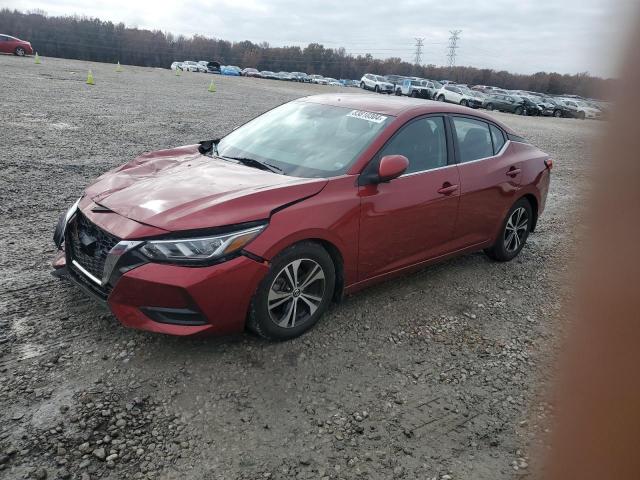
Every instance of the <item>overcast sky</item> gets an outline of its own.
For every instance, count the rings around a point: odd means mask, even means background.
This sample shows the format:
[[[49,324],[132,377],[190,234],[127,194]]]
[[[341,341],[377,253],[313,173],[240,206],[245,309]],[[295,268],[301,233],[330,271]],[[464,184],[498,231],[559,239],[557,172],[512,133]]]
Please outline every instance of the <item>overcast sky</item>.
[[[199,34],[234,41],[269,42],[272,46],[299,45],[316,42],[332,48],[343,47],[351,54],[369,53],[381,58],[393,56],[413,62],[415,37],[424,37],[422,63],[445,64],[449,30],[462,29],[457,52],[457,64],[527,73],[546,71],[573,73],[584,71],[603,76],[615,76],[622,34],[629,26],[631,14],[639,2],[632,0],[396,0],[389,1],[369,0],[190,0],[167,2],[152,0],[112,0],[101,2],[73,0],[0,0],[0,6],[23,10],[41,9],[52,15],[87,15],[142,28],[156,29],[187,35]]]

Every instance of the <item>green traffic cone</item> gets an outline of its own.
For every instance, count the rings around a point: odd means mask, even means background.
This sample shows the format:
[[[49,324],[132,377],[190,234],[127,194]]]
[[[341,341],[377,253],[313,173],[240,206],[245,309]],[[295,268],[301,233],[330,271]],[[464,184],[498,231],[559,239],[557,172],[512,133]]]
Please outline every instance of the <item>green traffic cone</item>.
[[[216,91],[216,87],[214,82],[213,79],[212,79],[210,84],[208,88],[208,91],[212,93],[215,93]]]

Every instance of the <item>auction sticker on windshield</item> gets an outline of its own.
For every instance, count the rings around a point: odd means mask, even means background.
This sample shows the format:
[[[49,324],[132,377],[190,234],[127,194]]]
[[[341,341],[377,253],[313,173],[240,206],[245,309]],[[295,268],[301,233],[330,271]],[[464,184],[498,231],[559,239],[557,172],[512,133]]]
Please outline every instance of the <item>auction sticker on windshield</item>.
[[[387,117],[379,114],[365,111],[353,110],[346,116],[360,119],[369,121],[378,124],[384,122],[387,118]]]

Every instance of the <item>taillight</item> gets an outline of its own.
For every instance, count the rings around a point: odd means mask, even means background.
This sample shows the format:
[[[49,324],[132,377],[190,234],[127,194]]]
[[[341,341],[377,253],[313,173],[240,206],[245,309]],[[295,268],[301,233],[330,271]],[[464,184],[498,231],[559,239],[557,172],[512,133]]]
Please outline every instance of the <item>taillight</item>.
[[[553,166],[553,160],[549,158],[545,160],[544,163],[547,169],[551,170]]]

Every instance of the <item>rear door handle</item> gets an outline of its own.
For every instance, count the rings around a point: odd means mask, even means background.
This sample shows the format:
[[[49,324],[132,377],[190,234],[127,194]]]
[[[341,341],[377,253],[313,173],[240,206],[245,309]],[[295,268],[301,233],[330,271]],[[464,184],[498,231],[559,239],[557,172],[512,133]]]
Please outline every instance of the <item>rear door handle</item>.
[[[436,191],[440,194],[447,195],[449,195],[455,192],[459,189],[459,185],[453,185],[448,182],[445,182],[441,188]]]
[[[521,170],[522,169],[513,167],[505,174],[511,177],[514,177],[521,173]]]

